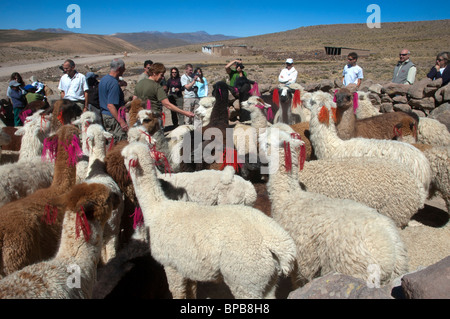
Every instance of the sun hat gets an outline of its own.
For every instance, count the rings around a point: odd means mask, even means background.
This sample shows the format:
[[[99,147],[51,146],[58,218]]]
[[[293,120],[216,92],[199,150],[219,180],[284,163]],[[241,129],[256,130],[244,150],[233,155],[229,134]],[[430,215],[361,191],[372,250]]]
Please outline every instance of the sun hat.
[[[293,64],[294,62],[292,58],[288,58],[286,61],[287,64]]]
[[[20,83],[14,80],[13,80],[9,82],[9,86],[12,87],[16,87],[21,85]]]

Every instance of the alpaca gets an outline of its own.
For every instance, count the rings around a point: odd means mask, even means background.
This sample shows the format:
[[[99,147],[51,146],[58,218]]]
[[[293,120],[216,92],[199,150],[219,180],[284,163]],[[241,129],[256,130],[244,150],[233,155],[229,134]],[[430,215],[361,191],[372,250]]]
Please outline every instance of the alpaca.
[[[13,201],[27,196],[42,188],[46,188],[51,185],[53,177],[54,163],[41,160],[41,156],[43,148],[43,140],[47,137],[50,130],[50,116],[39,115],[43,111],[38,111],[31,116],[25,121],[24,126],[19,128],[15,134],[22,135],[22,144],[19,153],[19,158],[17,162],[5,164],[0,166],[0,187],[3,191],[0,194],[0,206]]]
[[[50,108],[46,108],[44,114],[52,114],[51,123],[51,134],[54,134],[61,126],[72,123],[75,119],[79,117],[82,113],[81,109],[74,103],[72,101],[65,99],[61,99],[54,102]]]
[[[138,142],[133,142],[123,149],[124,162],[130,174],[143,213],[145,225],[150,229],[150,248],[152,256],[165,267],[170,290],[174,298],[185,298],[192,281],[215,281],[221,277],[230,289],[235,298],[274,298],[277,278],[290,273],[294,262],[295,248],[294,242],[284,230],[270,218],[256,209],[241,205],[204,206],[197,203],[171,201],[165,197],[157,179],[154,161],[146,144]]]
[[[56,136],[51,136],[48,140],[52,142],[50,148],[56,152],[53,180],[50,187],[39,190],[28,196],[6,204],[0,208],[0,255],[0,276],[5,276],[30,264],[50,258],[54,255],[58,247],[58,243],[61,233],[61,226],[64,214],[55,214],[61,207],[52,207],[48,204],[52,199],[70,190],[75,183],[76,175],[75,161],[81,153],[78,138],[79,130],[71,125],[63,125],[57,132]],[[52,225],[47,224],[47,220],[55,220]]]
[[[101,125],[97,124],[91,124],[87,129],[86,134],[86,138],[89,151],[89,161],[85,183],[99,183],[108,187],[119,199],[119,203],[116,208],[112,211],[111,216],[104,227],[103,238],[104,245],[101,256],[102,263],[105,264],[115,256],[119,248],[119,243],[120,225],[124,208],[123,196],[119,187],[110,175],[107,174],[105,165],[106,149],[106,144],[109,139],[110,142],[113,137],[111,133],[105,131]]]
[[[417,141],[417,131],[418,119],[411,114],[399,111],[397,112],[385,113],[375,116],[363,119],[357,119],[355,112],[359,106],[357,93],[351,93],[349,89],[345,88],[337,89],[335,95],[336,107],[336,128],[339,138],[346,140],[351,138],[358,137],[377,139],[387,139],[389,140],[396,139],[399,130],[399,126],[408,128],[408,132],[412,132],[413,135],[407,137],[403,135],[407,131],[401,130],[403,136],[403,140],[407,139],[413,142]]]
[[[197,108],[194,112],[197,117],[201,119],[202,125],[203,126],[209,125],[212,109],[215,103],[215,97],[203,97],[205,98],[201,98],[199,102],[199,106]]]
[[[364,158],[352,157],[348,158],[325,159],[310,161],[306,161],[303,169],[299,172],[298,177],[301,187],[308,192],[319,193],[332,198],[350,199],[376,209],[379,213],[392,219],[399,228],[407,226],[413,215],[423,208],[427,195],[419,182],[411,172],[400,164],[392,161],[386,161],[374,158]]]
[[[288,86],[280,85],[274,91],[274,101],[279,108],[274,117],[273,123],[280,123],[293,124],[306,121],[309,121],[310,114],[309,110],[302,105],[302,101],[301,97],[305,92],[303,87],[300,84],[294,83]]]
[[[434,146],[450,146],[450,134],[445,124],[442,123],[435,119],[423,117],[420,117],[418,125],[418,137],[417,142],[419,143],[426,144]]]
[[[306,161],[315,160],[317,159],[314,153],[314,150],[311,143],[310,138],[311,133],[310,132],[310,126],[309,122],[301,122],[294,124],[289,125],[284,123],[278,122],[280,123],[276,123],[271,127],[275,127],[281,130],[283,130],[289,133],[296,133],[300,135],[301,139],[305,144],[306,152]]]
[[[94,285],[96,280],[97,266],[99,260],[102,243],[103,226],[109,217],[113,208],[117,205],[117,197],[106,186],[99,184],[80,184],[75,186],[68,192],[53,200],[52,204],[64,207],[65,212],[59,248],[55,255],[52,259],[35,263],[13,273],[0,280],[0,299],[51,299],[55,298],[74,299],[91,299]],[[76,275],[76,268],[80,271],[78,279]]]
[[[304,191],[300,188],[298,174],[304,160],[304,154],[301,150],[303,142],[293,137],[289,133],[276,129],[270,129],[260,139],[268,157],[271,172],[267,186],[272,204],[272,217],[295,239],[297,250],[297,281],[301,284],[333,271],[349,275],[369,281],[373,275],[370,270],[373,266],[378,270],[380,284],[385,284],[408,271],[407,254],[398,230],[391,219],[380,214],[374,209],[351,200],[343,199],[332,199],[323,195]]]
[[[312,112],[310,124],[310,128],[311,134],[310,139],[316,155],[318,159],[329,159],[355,157],[373,157],[396,161],[409,168],[422,184],[426,193],[428,191],[431,180],[431,170],[429,162],[422,152],[411,145],[403,142],[391,140],[383,140],[360,138],[353,138],[349,140],[343,140],[338,137],[335,122],[335,110],[334,103],[327,97],[323,98],[316,96],[312,101]]]
[[[5,132],[4,132],[2,128],[6,126],[0,118],[0,157],[1,159],[1,155],[2,147],[5,145],[9,145],[7,144],[11,143],[11,136]]]
[[[73,123],[72,124],[77,126],[79,129],[81,133],[81,137],[82,149],[84,155],[88,155],[89,151],[86,142],[87,131],[88,127],[92,124],[101,124],[100,120],[95,113],[90,111],[85,111],[87,112],[82,113],[80,117],[71,122]]]

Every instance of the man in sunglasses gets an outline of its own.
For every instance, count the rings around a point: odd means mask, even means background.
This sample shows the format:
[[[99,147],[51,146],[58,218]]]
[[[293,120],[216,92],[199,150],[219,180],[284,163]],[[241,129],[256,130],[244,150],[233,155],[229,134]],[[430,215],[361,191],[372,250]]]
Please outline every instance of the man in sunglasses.
[[[348,54],[347,59],[348,62],[344,67],[342,78],[342,82],[344,86],[348,86],[348,85],[352,84],[356,85],[356,89],[360,89],[359,88],[361,84],[361,80],[363,79],[363,69],[359,66],[357,64],[358,56],[356,52],[352,52]]]
[[[410,51],[404,48],[399,55],[399,60],[397,64],[394,69],[394,73],[392,81],[394,83],[404,84],[408,84],[412,85],[415,81],[415,78],[417,70],[413,62],[409,59],[410,55]]]

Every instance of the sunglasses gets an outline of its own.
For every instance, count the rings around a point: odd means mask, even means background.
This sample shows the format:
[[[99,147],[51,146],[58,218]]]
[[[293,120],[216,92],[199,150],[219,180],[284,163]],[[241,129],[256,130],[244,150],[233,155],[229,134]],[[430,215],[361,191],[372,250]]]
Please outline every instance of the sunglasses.
[[[407,56],[409,54],[398,54],[401,56]]]
[[[445,59],[440,58],[442,59],[435,59],[440,62],[444,60]]]

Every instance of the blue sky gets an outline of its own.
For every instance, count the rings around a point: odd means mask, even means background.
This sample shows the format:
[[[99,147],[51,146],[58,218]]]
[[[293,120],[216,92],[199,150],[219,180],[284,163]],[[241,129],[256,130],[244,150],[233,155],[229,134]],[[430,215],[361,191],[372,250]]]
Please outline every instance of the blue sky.
[[[395,22],[450,19],[450,14],[443,2],[417,1],[380,1],[342,0],[302,1],[295,0],[285,1],[272,1],[264,0],[248,1],[226,0],[199,1],[185,0],[131,1],[123,0],[119,1],[113,0],[107,1],[85,0],[53,1],[42,0],[38,1],[2,2],[0,14],[0,29],[16,29],[59,28],[79,33],[98,34],[112,34],[118,32],[165,31],[177,33],[184,32],[206,31],[210,34],[223,34],[243,37],[285,31],[305,26],[329,24],[366,23],[367,19],[373,12],[366,12],[369,4],[377,4],[380,9],[381,27],[383,22]],[[72,12],[67,12],[67,7],[71,4],[77,4],[81,10],[81,28],[68,28],[67,21]]]

